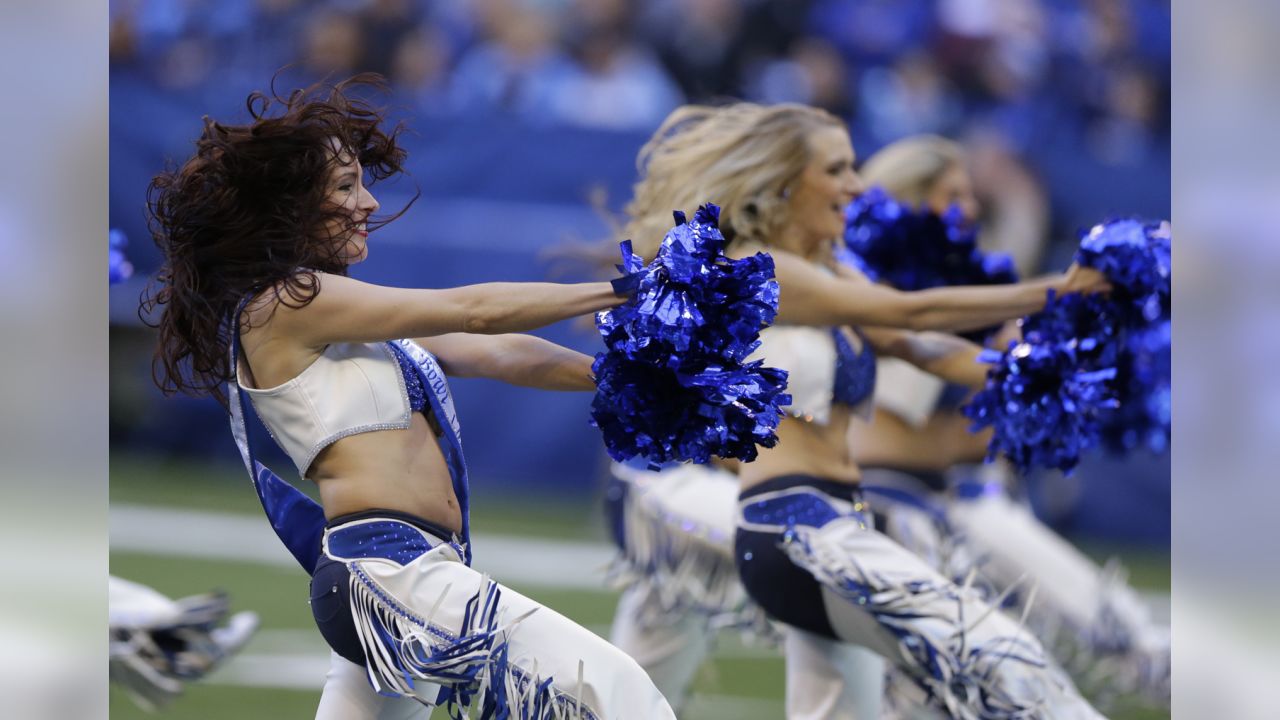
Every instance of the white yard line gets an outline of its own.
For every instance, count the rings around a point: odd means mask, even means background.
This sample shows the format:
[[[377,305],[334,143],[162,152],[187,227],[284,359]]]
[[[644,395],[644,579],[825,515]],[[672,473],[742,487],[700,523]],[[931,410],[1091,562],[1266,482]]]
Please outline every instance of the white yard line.
[[[320,691],[331,660],[326,651],[303,653],[243,653],[209,676],[204,682],[213,685],[244,687],[275,688],[302,691]],[[775,718],[783,715],[783,704],[779,700],[696,692],[690,701],[688,716],[703,718]]]
[[[246,562],[282,567],[296,567],[296,563],[261,518],[236,514],[113,503],[110,508],[110,541],[112,549],[158,555]],[[476,568],[504,582],[559,589],[603,591],[603,570],[613,556],[613,548],[605,543],[480,534],[473,538],[477,553]],[[329,666],[329,652],[319,634],[309,630],[265,630],[253,639],[247,650],[206,679],[210,684],[319,691]],[[780,717],[784,710],[781,701],[699,693],[691,699],[690,716],[755,718]],[[717,650],[717,656],[760,659],[775,657],[768,648],[748,646],[726,637]],[[1169,595],[1150,593],[1145,596],[1155,618],[1169,620]],[[590,630],[607,637],[608,627],[594,626]]]
[[[264,519],[237,514],[112,503],[110,507],[110,543],[112,549],[158,555],[237,561],[296,568],[296,562],[276,537]],[[476,557],[474,567],[502,582],[515,585],[526,584],[565,589],[604,591],[603,572],[613,556],[613,549],[608,544],[477,533],[472,537]]]
[[[110,541],[112,549],[157,555],[229,560],[295,568],[296,563],[262,518],[233,513],[202,511],[117,503],[110,506]],[[573,590],[604,591],[604,569],[613,557],[613,547],[603,542],[571,541],[478,533],[473,538],[476,569],[504,583]],[[1143,593],[1154,618],[1167,623],[1171,615],[1169,595],[1165,593]]]

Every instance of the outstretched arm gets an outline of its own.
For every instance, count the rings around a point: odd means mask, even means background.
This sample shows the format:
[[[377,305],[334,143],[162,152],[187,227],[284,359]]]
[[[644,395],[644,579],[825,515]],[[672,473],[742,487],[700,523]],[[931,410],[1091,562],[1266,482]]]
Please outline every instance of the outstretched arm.
[[[912,292],[903,292],[850,277],[829,274],[809,261],[784,251],[770,250],[775,262],[775,271],[780,290],[778,314],[779,322],[809,325],[857,325],[958,332],[986,327],[1040,310],[1044,307],[1047,291],[1053,289],[1061,293],[1105,291],[1109,287],[1102,275],[1094,270],[1074,265],[1066,274],[1010,285],[944,287]]]
[[[410,337],[427,337],[452,333],[497,334],[532,330],[568,318],[609,308],[622,302],[607,282],[567,284],[537,282],[521,283],[488,283],[445,289],[406,289],[374,285],[338,275],[318,274],[319,288],[309,304],[292,308],[286,295],[273,309],[267,322],[276,326],[274,334],[281,333],[306,346],[319,347],[336,342],[373,342]],[[275,297],[268,291],[259,300],[271,303]]]
[[[593,359],[589,356],[534,336],[518,334],[484,335],[451,333],[416,340],[438,358],[446,374],[461,377],[480,377],[498,380],[514,385],[550,390],[575,391],[593,391],[595,386],[591,373]]]
[[[864,328],[864,334],[879,354],[901,359],[948,382],[959,384],[975,389],[983,388],[989,366],[977,361],[977,356],[984,348],[965,339],[939,332],[917,332],[879,328]]]

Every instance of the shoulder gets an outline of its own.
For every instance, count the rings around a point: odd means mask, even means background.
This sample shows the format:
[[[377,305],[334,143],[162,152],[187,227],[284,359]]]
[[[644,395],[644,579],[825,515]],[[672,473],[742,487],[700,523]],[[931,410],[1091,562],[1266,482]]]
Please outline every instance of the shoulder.
[[[301,322],[308,322],[314,313],[308,311],[320,296],[322,289],[328,289],[331,293],[344,285],[344,281],[353,282],[349,278],[316,271],[303,270],[251,292],[244,304],[239,318],[241,333],[247,340],[251,335],[266,336],[281,340],[290,335],[290,329]]]

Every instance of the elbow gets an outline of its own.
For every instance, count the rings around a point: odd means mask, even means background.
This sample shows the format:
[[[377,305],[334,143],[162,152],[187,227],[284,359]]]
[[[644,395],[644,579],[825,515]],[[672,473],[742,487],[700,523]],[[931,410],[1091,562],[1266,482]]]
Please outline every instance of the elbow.
[[[919,306],[913,306],[907,310],[904,324],[904,328],[917,332],[922,332],[941,329],[938,326],[938,318],[937,314],[927,307]]]
[[[916,332],[920,332],[938,329],[937,325],[940,318],[936,308],[930,300],[929,291],[921,291],[908,293],[900,293],[901,301],[898,314],[901,319],[899,327]]]
[[[470,334],[493,334],[494,323],[492,319],[481,314],[468,314],[463,319],[461,324],[462,332]]]
[[[463,307],[462,314],[461,330],[468,334],[491,335],[504,332],[505,324],[503,314],[495,308],[482,303],[471,303]]]

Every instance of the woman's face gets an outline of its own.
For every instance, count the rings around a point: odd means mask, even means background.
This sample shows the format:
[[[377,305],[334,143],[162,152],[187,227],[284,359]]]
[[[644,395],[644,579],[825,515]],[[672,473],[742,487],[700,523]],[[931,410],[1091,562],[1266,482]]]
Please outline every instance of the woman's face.
[[[354,264],[366,259],[368,252],[367,242],[368,234],[366,220],[380,207],[378,202],[363,184],[363,170],[359,160],[344,152],[339,154],[331,167],[327,185],[327,200],[330,205],[338,209],[342,217],[330,219],[326,230],[339,246],[339,259],[348,264]]]
[[[808,242],[815,243],[840,237],[845,229],[845,207],[865,189],[864,183],[854,169],[854,154],[848,134],[842,127],[828,126],[812,132],[808,139],[809,161],[799,177],[789,188],[788,215],[793,226],[800,231]]]
[[[931,211],[940,215],[944,213],[952,206],[958,206],[965,220],[971,224],[978,219],[979,206],[969,175],[961,163],[954,163],[947,168],[928,189],[924,197],[925,204]]]

